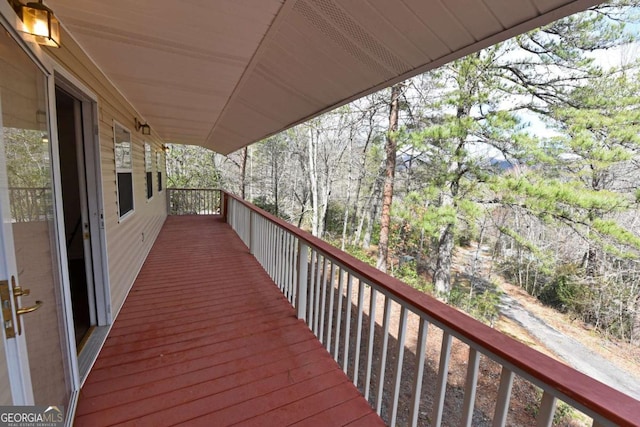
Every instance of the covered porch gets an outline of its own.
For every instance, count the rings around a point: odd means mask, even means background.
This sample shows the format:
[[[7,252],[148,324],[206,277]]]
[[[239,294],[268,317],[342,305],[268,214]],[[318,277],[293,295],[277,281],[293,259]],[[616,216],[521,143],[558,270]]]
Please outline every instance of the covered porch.
[[[57,209],[47,217],[59,231],[65,228],[59,153],[57,90],[69,90],[74,106],[74,125],[83,111],[77,146],[91,153],[80,167],[94,171],[86,205],[94,245],[91,259],[104,261],[94,268],[99,282],[95,325],[111,331],[82,389],[74,421],[78,425],[119,424],[257,424],[261,425],[310,424],[507,425],[524,404],[511,396],[512,389],[520,380],[540,392],[532,411],[538,425],[552,425],[557,401],[563,401],[594,419],[593,425],[640,425],[640,403],[533,350],[234,197],[225,194],[217,216],[169,217],[165,223],[166,173],[163,150],[165,141],[192,142],[226,154],[367,94],[597,3],[593,0],[542,0],[451,2],[366,2],[358,6],[333,1],[277,0],[248,2],[218,1],[187,8],[170,2],[145,1],[129,5],[92,1],[80,8],[70,0],[47,0],[64,25],[62,47],[58,50],[29,45],[21,39],[22,21],[14,11],[22,3],[9,0],[0,7],[1,23],[16,54],[6,55],[7,68],[30,80],[6,79],[21,99],[38,100],[18,112],[39,123],[20,126],[38,131],[36,142],[53,144],[43,151],[54,180],[46,185]],[[61,268],[47,290],[62,293],[60,311],[45,319],[49,327],[73,325],[64,236],[56,233],[61,255],[50,265]],[[81,379],[72,332],[63,330],[67,338],[47,334],[67,356],[67,377],[51,378],[72,409]],[[34,403],[27,364],[13,379],[2,368],[3,402]],[[457,346],[464,346],[466,379],[459,384],[450,382],[451,351]],[[20,348],[10,340],[9,364],[18,365],[16,354],[27,353],[23,335]],[[484,389],[485,363],[492,364],[490,390]],[[10,265],[0,278],[7,279],[19,269]],[[1,260],[13,258],[15,250],[9,245]],[[489,401],[489,410],[478,410],[480,401]],[[9,385],[24,387],[25,392],[10,390]],[[19,56],[27,73],[15,65]],[[116,158],[129,150],[128,161]]]

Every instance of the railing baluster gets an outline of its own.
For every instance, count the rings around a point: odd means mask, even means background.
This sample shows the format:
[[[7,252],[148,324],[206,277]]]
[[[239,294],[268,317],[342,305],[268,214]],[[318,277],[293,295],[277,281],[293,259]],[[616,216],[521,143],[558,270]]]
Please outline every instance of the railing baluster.
[[[273,280],[277,286],[279,285],[278,268],[279,268],[280,258],[278,253],[279,243],[278,238],[279,230],[276,226],[273,231],[273,240],[274,244],[273,256],[274,260],[273,265]]]
[[[281,268],[282,272],[282,282],[283,295],[288,298],[288,286],[289,264],[290,260],[288,254],[289,254],[288,239],[288,233],[285,231],[283,231],[282,256],[283,259]]]
[[[297,295],[296,301],[297,315],[299,319],[307,320],[307,315],[306,311],[307,305],[308,277],[308,253],[309,249],[307,245],[301,241],[298,243],[298,272]]]
[[[280,256],[281,260],[280,270],[281,278],[282,283],[281,288],[283,295],[287,296],[287,271],[288,267],[287,246],[287,231],[281,231],[281,252]]]
[[[384,381],[386,366],[387,351],[389,334],[389,328],[392,300],[385,294],[384,299],[385,303],[384,307],[383,324],[383,340],[381,352],[379,359],[378,380],[378,386],[376,398],[376,411],[380,416],[381,411],[384,387]]]
[[[291,266],[295,265],[296,257],[295,239],[293,235],[288,233],[288,239],[289,265]],[[294,300],[294,290],[295,288],[293,284],[294,276],[294,270],[290,266],[288,270],[289,271],[288,276],[288,287],[289,300],[292,304]]]
[[[466,381],[465,384],[465,393],[463,407],[463,414],[462,425],[469,427],[471,426],[477,386],[480,356],[476,349],[470,347],[469,352]]]
[[[442,421],[443,409],[447,383],[449,360],[450,362],[450,354],[452,339],[451,335],[445,331],[443,335],[440,358],[438,377],[436,387],[436,397],[434,401],[433,416],[432,418],[434,426],[439,427]]]
[[[296,300],[298,293],[298,289],[296,285],[296,271],[293,267],[291,278],[291,301],[293,305]],[[293,266],[298,265],[298,258],[299,254],[298,249],[300,242],[296,237],[292,235],[292,242],[293,262]]]
[[[421,399],[421,395],[425,361],[426,355],[426,348],[428,328],[428,323],[420,316],[419,325],[418,339],[416,347],[416,368],[414,372],[413,385],[413,396],[410,413],[410,425],[413,427],[417,427]]]
[[[291,243],[289,240],[289,234],[285,230],[284,235],[284,254],[285,258],[283,263],[284,265],[284,284],[283,282],[284,290],[284,294],[288,301],[289,298],[289,280],[291,261]]]
[[[313,331],[314,318],[315,314],[314,310],[315,304],[314,300],[315,296],[315,275],[316,262],[318,254],[316,250],[312,248],[311,252],[310,267],[309,273],[310,277],[309,279],[308,302],[308,312],[309,310],[308,322],[309,328]]]
[[[250,248],[250,253],[255,256],[256,250],[256,236],[258,227],[255,223],[255,216],[258,216],[252,211],[250,211],[249,214],[250,222],[249,220],[250,239],[249,250]]]
[[[259,238],[260,256],[260,262],[262,266],[265,270],[266,272],[265,259],[265,243],[264,245],[265,237],[266,232],[261,232],[263,233],[258,233]],[[260,217],[260,230],[266,230],[266,224],[264,218]]]
[[[268,257],[270,252],[271,252],[269,247],[268,246],[269,224],[265,219],[264,224],[264,234],[262,237],[263,254],[262,261],[263,267],[268,274]]]
[[[284,283],[285,295],[287,299],[291,302],[290,297],[291,296],[290,289],[291,291],[290,284],[291,270],[290,266],[292,265],[291,250],[291,243],[290,234],[287,232],[285,232],[285,258],[284,267],[285,265],[284,272],[285,270]]]
[[[328,323],[327,330],[327,339],[326,346],[327,352],[331,353],[331,349],[333,333],[334,304],[335,294],[335,263],[331,262],[329,282],[330,284],[329,289],[330,293],[329,298]]]
[[[493,422],[493,427],[500,427],[505,426],[508,413],[511,391],[513,383],[513,372],[503,366],[501,376],[500,383]]]
[[[271,225],[268,221],[265,225],[265,229],[264,244],[266,248],[264,256],[264,269],[271,278],[270,267],[270,259],[272,251],[270,244],[270,237]]]
[[[319,334],[318,333],[319,329],[320,309],[321,277],[321,258],[324,259],[324,255],[318,253],[318,259],[316,265],[316,271],[315,294],[314,299],[315,305],[314,309],[315,313],[313,331],[315,335],[319,338]]]
[[[334,352],[334,359],[337,363],[340,344],[341,331],[342,311],[343,300],[344,278],[344,268],[340,267],[338,283],[338,305],[336,313],[336,332]]]
[[[276,270],[275,268],[276,281],[278,288],[282,290],[282,265],[283,261],[282,256],[282,234],[283,234],[282,230],[278,227],[275,234],[276,236]]]
[[[286,260],[284,255],[285,253],[285,231],[279,228],[278,238],[279,244],[278,259],[279,257],[279,266],[278,270],[279,278],[279,287],[284,294],[285,284],[285,279],[284,281],[285,274],[284,265]]]
[[[364,294],[364,288],[365,282],[359,277],[358,295],[358,299],[356,327],[356,341],[354,351],[354,361],[353,382],[356,387],[358,386],[359,362],[361,351],[360,346],[361,348],[362,320],[363,316]]]
[[[367,351],[367,355],[364,390],[364,396],[366,400],[369,400],[373,359],[373,350],[376,322],[376,310],[377,290],[371,286],[370,293],[369,315],[370,319],[369,328],[369,333]]]
[[[268,223],[267,221],[263,219],[262,225],[263,227],[264,233],[260,233],[261,237],[262,254],[261,259],[262,257],[261,262],[263,266],[264,270],[268,272],[268,268],[267,259],[269,251],[267,248],[268,230]]]
[[[351,322],[351,315],[353,283],[353,277],[351,272],[347,272],[347,292],[345,300],[346,303],[345,320],[344,347],[343,358],[343,371],[347,374],[348,367],[349,353],[350,336]]]
[[[404,353],[404,347],[406,336],[407,317],[408,313],[406,307],[401,306],[400,321],[398,332],[398,347],[396,361],[394,385],[392,403],[392,408],[390,422],[390,427],[395,427],[397,416],[399,395],[402,376],[402,372]]]
[[[537,420],[537,427],[551,427],[553,423],[553,420],[557,401],[555,397],[546,391],[543,394],[540,407],[538,413]]]
[[[273,248],[275,248],[276,242],[275,233],[276,227],[273,223],[270,229],[269,235],[270,241],[270,246],[272,249],[270,253],[270,266],[269,271],[271,279],[275,282],[276,277],[275,276],[276,252]]]
[[[320,343],[325,344],[324,331],[326,304],[326,297],[327,285],[326,281],[327,259],[328,258],[324,257],[321,275],[321,301],[320,316],[319,337]]]
[[[258,213],[251,212],[251,221],[252,233],[251,252],[254,257],[259,261],[259,257],[260,249],[259,247],[261,219]]]

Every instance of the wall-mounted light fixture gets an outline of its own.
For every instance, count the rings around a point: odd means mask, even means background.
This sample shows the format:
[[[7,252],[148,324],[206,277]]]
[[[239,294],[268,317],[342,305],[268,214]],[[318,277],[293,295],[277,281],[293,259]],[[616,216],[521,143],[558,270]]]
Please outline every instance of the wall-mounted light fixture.
[[[170,151],[170,146],[167,144],[163,144],[162,146],[162,150],[166,153],[168,154]]]
[[[52,10],[43,4],[43,0],[38,0],[38,2],[29,2],[24,5],[16,1],[12,2],[24,25],[23,32],[31,37],[36,43],[52,47],[60,47],[60,25]]]
[[[151,130],[150,126],[146,123],[141,123],[137,118],[134,118],[135,122],[135,129],[140,132],[144,135],[149,135],[151,134]]]

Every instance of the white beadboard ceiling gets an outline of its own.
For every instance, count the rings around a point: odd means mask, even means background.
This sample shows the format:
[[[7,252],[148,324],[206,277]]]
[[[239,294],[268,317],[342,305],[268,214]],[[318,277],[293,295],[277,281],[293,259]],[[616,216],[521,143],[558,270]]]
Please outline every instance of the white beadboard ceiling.
[[[221,153],[226,154],[357,98],[523,32],[597,4],[597,0],[128,0],[47,0],[48,4],[73,36],[159,135],[169,142],[201,145]]]

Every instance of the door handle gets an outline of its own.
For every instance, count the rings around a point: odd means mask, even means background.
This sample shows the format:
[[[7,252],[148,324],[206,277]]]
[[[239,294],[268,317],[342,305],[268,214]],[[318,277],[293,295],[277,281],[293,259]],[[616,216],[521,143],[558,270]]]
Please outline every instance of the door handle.
[[[10,291],[9,285],[9,281],[5,280],[0,281],[0,304],[2,311],[2,320],[6,338],[14,338],[16,335],[16,329],[13,320],[11,297],[13,293],[13,307],[15,307],[17,316],[19,316],[35,311],[41,307],[43,303],[42,301],[36,301],[35,305],[28,307],[18,308],[18,297],[23,296],[27,296],[31,293],[29,289],[24,289],[16,285],[16,281],[14,276],[12,276],[11,281],[13,292]],[[17,334],[20,335],[22,331],[21,319],[17,317]]]
[[[26,314],[33,312],[37,310],[42,306],[43,302],[41,301],[37,301],[36,300],[35,305],[27,307],[19,308],[15,311],[18,316]],[[19,325],[19,330],[21,329]],[[20,321],[19,324],[20,326]]]
[[[30,295],[30,289],[25,289],[19,286],[16,286],[15,277],[12,276],[12,280],[14,301],[14,307],[16,307],[16,315],[19,316],[26,314],[31,313],[37,310],[42,306],[43,302],[37,300],[33,306],[23,307],[18,307],[18,297]],[[18,335],[21,335],[22,329],[22,323],[21,319],[17,318],[17,325]]]

